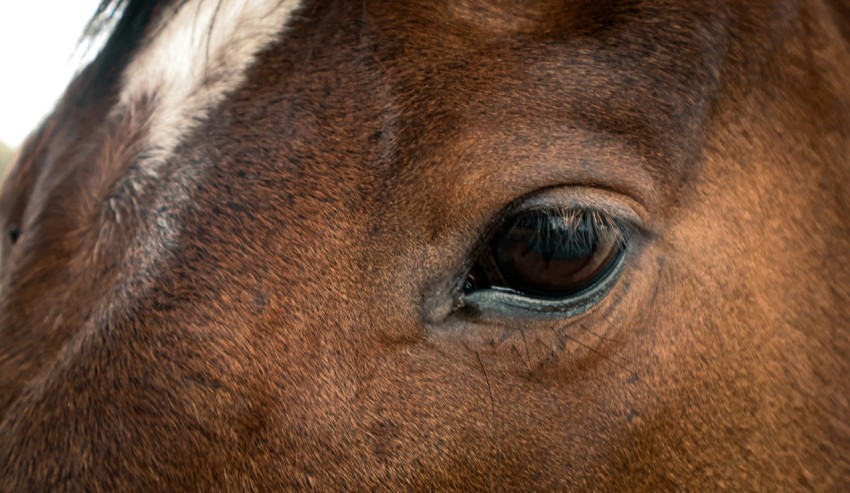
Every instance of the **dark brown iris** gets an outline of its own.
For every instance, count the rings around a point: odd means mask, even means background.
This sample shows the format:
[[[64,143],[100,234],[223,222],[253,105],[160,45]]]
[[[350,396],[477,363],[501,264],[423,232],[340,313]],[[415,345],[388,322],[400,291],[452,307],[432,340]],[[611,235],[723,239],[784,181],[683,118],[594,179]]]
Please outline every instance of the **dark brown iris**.
[[[582,210],[563,211],[532,211],[521,213],[510,220],[492,241],[491,248],[492,258],[476,266],[467,282],[467,292],[471,283],[476,288],[501,285],[522,293],[540,297],[556,298],[572,295],[588,288],[609,273],[621,250],[619,229],[605,216],[597,212]]]

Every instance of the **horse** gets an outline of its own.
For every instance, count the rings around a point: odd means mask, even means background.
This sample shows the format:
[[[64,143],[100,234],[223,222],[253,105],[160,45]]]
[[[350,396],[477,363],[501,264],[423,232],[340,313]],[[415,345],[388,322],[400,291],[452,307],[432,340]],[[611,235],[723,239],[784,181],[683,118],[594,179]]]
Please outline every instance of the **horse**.
[[[590,0],[105,0],[94,14],[85,39],[106,39],[23,147],[0,192],[0,491],[551,490],[696,490],[839,491],[850,482],[850,6],[845,0],[762,1]]]

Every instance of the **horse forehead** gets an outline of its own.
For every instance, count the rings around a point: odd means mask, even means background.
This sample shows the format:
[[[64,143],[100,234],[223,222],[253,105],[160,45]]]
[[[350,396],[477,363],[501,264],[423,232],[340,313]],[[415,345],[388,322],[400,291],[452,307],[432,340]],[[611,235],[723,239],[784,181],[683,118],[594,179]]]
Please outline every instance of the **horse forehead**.
[[[713,74],[703,73],[703,81],[694,82],[693,76],[702,70],[700,56],[689,56],[677,66],[692,76],[680,87],[656,87],[660,81],[682,82],[685,78],[655,77],[643,62],[629,55],[597,56],[605,47],[589,34],[603,24],[627,24],[633,12],[622,6],[633,2],[605,2],[610,10],[588,1],[542,0],[463,0],[452,2],[421,0],[412,3],[376,0],[357,5],[335,2],[324,8],[308,0],[185,0],[166,9],[125,71],[116,112],[132,112],[141,107],[147,113],[137,167],[149,176],[157,176],[160,167],[173,158],[180,143],[202,143],[205,132],[194,132],[204,125],[220,126],[209,117],[230,98],[255,106],[265,106],[267,91],[234,97],[240,86],[254,88],[273,80],[258,61],[260,54],[294,56],[287,29],[322,29],[335,23],[309,21],[312,15],[327,9],[347,12],[338,21],[350,24],[339,29],[377,33],[376,56],[381,61],[387,86],[399,89],[393,97],[405,99],[405,121],[415,127],[435,109],[464,121],[465,126],[496,139],[493,121],[502,121],[508,133],[518,129],[583,126],[592,132],[627,134],[642,155],[660,155],[676,169],[689,158],[690,139],[664,139],[667,134],[680,133],[704,112],[704,94],[691,94],[712,85]],[[670,95],[669,101],[687,101],[681,104],[652,104],[656,91]],[[336,48],[342,51],[372,49],[362,42]],[[362,75],[361,69],[347,73],[338,66],[339,80]],[[430,67],[440,68],[440,77],[421,77]],[[551,39],[578,38],[578,42],[551,43]],[[674,54],[654,54],[655,60],[667,61]],[[374,98],[381,92],[362,91],[363,97]],[[268,70],[279,71],[280,63],[267,63]],[[464,107],[479,116],[460,115]],[[442,130],[431,124],[435,139]],[[428,121],[447,121],[451,118],[433,118]],[[354,126],[359,112],[350,116]],[[313,37],[313,33],[299,33],[301,37]],[[324,40],[338,44],[337,37]]]
[[[725,51],[725,28],[717,6],[681,3],[666,10],[645,0],[594,2],[583,0],[461,0],[449,2],[418,0],[408,3],[373,0],[351,15],[363,16],[367,36],[374,35],[372,48],[388,87],[387,91],[360,91],[394,98],[399,117],[392,119],[402,133],[409,128],[412,152],[418,152],[429,137],[441,143],[430,148],[442,150],[444,144],[457,143],[457,147],[510,147],[512,157],[524,149],[502,143],[530,134],[537,142],[526,146],[538,150],[549,144],[558,146],[577,139],[580,133],[599,135],[601,140],[614,140],[655,161],[652,172],[674,176],[692,161],[713,94],[717,88],[719,70]],[[430,135],[421,131],[425,121]]]
[[[433,7],[439,10],[444,19],[450,22],[461,23],[471,27],[480,34],[491,35],[497,35],[539,31],[551,26],[554,19],[562,19],[570,15],[574,9],[582,3],[570,0],[461,0],[453,2],[436,2]]]
[[[434,12],[442,22],[464,26],[472,35],[485,37],[522,34],[548,35],[568,29],[591,30],[601,24],[609,23],[615,17],[636,7],[641,2],[632,0],[623,1],[553,0],[459,0],[448,2],[433,2],[425,0],[429,7],[420,11],[426,15]]]
[[[113,112],[119,114],[145,113],[147,122],[145,152],[138,164],[152,176],[172,154],[177,146],[224,98],[244,81],[246,72],[260,52],[281,36],[294,12],[301,6],[302,0],[187,0],[172,3],[160,17],[160,21],[148,33],[144,43],[125,71],[118,104]]]
[[[298,9],[309,15],[312,8],[302,8],[305,0],[186,0],[172,3],[160,17],[160,22],[150,30],[141,48],[125,71],[116,112],[127,113],[143,107],[147,117],[146,139],[140,167],[152,173],[174,153],[175,148],[235,90],[242,84],[259,54],[276,43],[279,50],[287,50],[284,34]],[[591,2],[580,0],[461,0],[450,2],[417,1],[408,3],[379,0],[362,3],[362,18],[372,18],[386,33],[397,27],[405,32],[390,34],[414,46],[426,45],[434,56],[406,53],[404,57],[411,63],[425,65],[456,56],[468,57],[472,65],[488,72],[493,66],[485,67],[488,60],[502,67],[512,64],[525,66],[529,75],[534,73],[532,61],[515,56],[505,60],[500,49],[476,51],[480,44],[493,41],[492,35],[510,35],[502,45],[522,46],[524,52],[538,48],[548,56],[536,59],[538,69],[552,82],[570,80],[571,74],[557,70],[565,67],[545,63],[565,54],[544,42],[536,43],[516,36],[534,35],[548,37],[592,30],[602,24],[611,23],[627,10],[623,5],[641,2]],[[478,90],[487,87],[483,79],[498,80],[500,74],[486,74],[485,78],[477,77]],[[441,50],[460,50],[454,56]],[[518,80],[522,75],[515,71],[510,76]],[[472,71],[467,67],[457,70],[466,74]],[[499,45],[498,38],[489,48]]]

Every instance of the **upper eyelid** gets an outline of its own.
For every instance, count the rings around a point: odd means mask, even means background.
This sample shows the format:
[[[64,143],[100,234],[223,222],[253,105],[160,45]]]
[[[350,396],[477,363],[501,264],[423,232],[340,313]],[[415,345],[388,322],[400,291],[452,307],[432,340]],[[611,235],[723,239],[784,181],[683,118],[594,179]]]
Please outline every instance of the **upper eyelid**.
[[[559,185],[536,190],[526,195],[517,198],[507,204],[486,223],[475,240],[473,251],[480,251],[479,247],[497,232],[509,218],[525,211],[553,209],[587,209],[599,211],[618,221],[647,233],[654,233],[657,227],[652,220],[653,216],[640,202],[629,196],[599,187],[567,185]]]
[[[599,208],[563,207],[542,207],[529,209],[522,208],[511,214],[506,214],[501,228],[495,228],[495,233],[491,232],[489,236],[489,241],[493,241],[500,232],[504,231],[504,227],[509,220],[528,213],[563,215],[575,212],[579,212],[583,214],[592,213],[592,222],[595,234],[607,235],[609,231],[613,231],[613,236],[605,236],[616,242],[620,248],[627,247],[632,236],[639,233],[641,228],[631,220],[615,216]],[[604,218],[604,222],[599,220],[600,215]]]
[[[620,222],[628,223],[648,233],[654,233],[658,227],[654,222],[654,217],[640,202],[628,196],[602,188],[582,186],[560,186],[546,188],[528,196],[519,199],[503,210],[505,214],[516,214],[524,211],[554,209],[582,209],[599,211]]]

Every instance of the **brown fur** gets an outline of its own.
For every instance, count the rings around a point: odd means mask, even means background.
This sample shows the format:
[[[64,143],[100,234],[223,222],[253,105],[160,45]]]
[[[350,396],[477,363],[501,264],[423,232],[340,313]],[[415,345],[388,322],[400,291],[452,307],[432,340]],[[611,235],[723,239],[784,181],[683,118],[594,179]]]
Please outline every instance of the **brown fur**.
[[[145,112],[109,120],[120,71],[133,52],[114,43],[71,87],[52,117],[34,134],[0,196],[3,225],[22,225],[20,241],[3,245],[0,302],[0,491],[370,489],[530,490],[843,490],[850,481],[850,162],[850,53],[847,2],[467,0],[453,2],[371,0],[363,2],[309,2],[281,43],[264,52],[243,85],[201,125],[153,180],[134,168]],[[601,190],[636,207],[643,223],[617,287],[595,309],[574,319],[497,319],[459,314],[450,295],[474,244],[501,209],[543,188],[566,195],[579,188]],[[164,245],[165,256],[150,256],[151,244]]]

